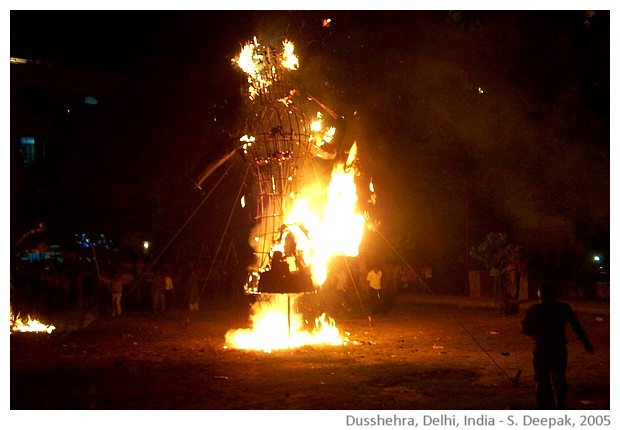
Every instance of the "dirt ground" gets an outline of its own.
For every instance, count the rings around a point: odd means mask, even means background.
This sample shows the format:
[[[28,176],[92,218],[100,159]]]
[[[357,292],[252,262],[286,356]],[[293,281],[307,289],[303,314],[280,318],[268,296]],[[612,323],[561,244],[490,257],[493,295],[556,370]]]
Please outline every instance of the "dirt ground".
[[[522,410],[535,408],[534,385],[531,363],[531,340],[520,333],[520,320],[527,305],[521,303],[518,313],[503,316],[493,306],[459,297],[446,298],[402,294],[397,296],[388,314],[369,319],[364,311],[358,308],[335,318],[337,327],[348,340],[343,346],[308,346],[269,353],[225,348],[225,333],[231,329],[248,327],[249,304],[212,303],[197,313],[175,308],[163,315],[155,315],[145,310],[127,309],[121,317],[101,316],[81,322],[78,315],[66,315],[53,322],[58,328],[50,334],[16,333],[10,335],[10,409],[63,410],[87,409],[106,410],[390,410]],[[587,354],[569,329],[569,409],[610,409],[610,335],[609,302],[590,308],[576,304],[575,308],[596,349],[594,356]],[[512,382],[520,369],[522,373],[517,382]]]

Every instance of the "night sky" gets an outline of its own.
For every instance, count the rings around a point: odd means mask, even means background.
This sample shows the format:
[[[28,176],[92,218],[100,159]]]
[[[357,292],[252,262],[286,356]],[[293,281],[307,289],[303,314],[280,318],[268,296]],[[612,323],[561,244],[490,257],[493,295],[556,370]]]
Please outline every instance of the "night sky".
[[[362,183],[373,179],[379,203],[372,210],[389,242],[430,258],[453,258],[490,231],[516,231],[526,224],[530,210],[563,219],[573,225],[579,239],[593,246],[609,246],[610,174],[610,11],[338,11],[11,11],[10,55],[101,73],[100,89],[112,75],[110,95],[98,94],[109,121],[93,124],[91,144],[68,149],[55,161],[66,175],[56,179],[65,191],[58,194],[74,215],[59,212],[57,225],[81,225],[92,230],[121,231],[120,226],[153,228],[164,238],[172,236],[205,196],[190,186],[198,170],[239,132],[243,116],[242,75],[230,63],[243,44],[254,36],[272,41],[293,40],[300,60],[299,87],[345,118],[344,142],[358,141]],[[216,240],[229,213],[245,167],[238,162],[187,231],[189,235],[206,234]],[[107,200],[105,192],[102,185],[116,184],[116,197]],[[252,215],[238,212],[234,222],[246,225]],[[101,217],[100,204],[112,215]],[[131,210],[121,203],[131,199]],[[128,195],[119,199],[120,188]]]

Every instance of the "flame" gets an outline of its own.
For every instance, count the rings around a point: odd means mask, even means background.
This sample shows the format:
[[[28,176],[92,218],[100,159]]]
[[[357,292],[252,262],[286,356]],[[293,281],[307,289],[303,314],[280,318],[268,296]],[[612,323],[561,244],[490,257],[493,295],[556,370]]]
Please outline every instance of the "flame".
[[[279,251],[285,256],[291,273],[310,268],[313,286],[320,287],[326,282],[330,260],[337,256],[353,257],[358,255],[366,220],[357,207],[358,198],[355,184],[357,145],[353,144],[346,161],[334,165],[328,186],[308,186],[291,193],[282,209],[284,226],[279,230],[281,234],[276,243],[269,245],[270,256]],[[261,293],[259,301],[252,306],[251,328],[231,330],[226,334],[226,347],[259,350],[269,352],[275,349],[288,349],[310,344],[343,345],[347,340],[341,336],[333,320],[324,314],[317,318],[312,327],[301,315],[294,311],[296,294],[269,294]],[[281,50],[261,43],[254,37],[253,41],[246,44],[233,62],[246,73],[249,85],[248,92],[250,101],[261,95],[260,101],[278,102],[290,106],[297,92],[284,82],[288,72],[298,70],[299,64],[292,41],[284,40]],[[329,148],[337,129],[323,125],[322,112],[317,112],[316,119],[312,121],[309,132],[310,153],[317,157],[333,160],[336,156],[335,149],[330,152]],[[268,271],[263,259],[260,264],[248,278],[245,288],[248,294],[258,294],[261,275]],[[254,137],[245,135],[241,139],[245,153],[256,141]],[[271,194],[277,195],[279,187],[273,174],[271,178]],[[288,162],[291,154],[283,154],[279,162]],[[252,239],[258,244],[265,239],[256,235]],[[260,245],[261,259],[265,256],[264,248]],[[276,96],[262,98],[269,93]],[[291,175],[287,180],[292,181]]]
[[[10,314],[10,330],[11,334],[14,332],[44,332],[51,333],[56,327],[52,325],[46,325],[42,323],[35,319],[32,319],[29,314],[26,321],[25,321],[20,318],[20,315],[14,316],[11,307]]]
[[[311,267],[313,278],[316,284],[323,285],[327,275],[327,265],[329,260],[336,256],[357,256],[362,238],[365,224],[365,217],[357,209],[358,198],[355,181],[356,171],[354,167],[346,168],[346,164],[340,163],[334,166],[330,183],[327,189],[327,199],[325,204],[318,213],[311,210],[312,205],[304,199],[296,200],[292,210],[287,219],[287,224],[302,224],[309,231],[310,240],[298,242],[298,249],[302,250],[307,262]],[[296,238],[303,237],[305,235],[296,235]],[[352,152],[356,148],[355,143]]]
[[[294,52],[294,43],[288,40],[283,41],[281,50],[260,43],[255,36],[252,41],[246,43],[237,57],[233,58],[232,62],[238,66],[247,76],[249,98],[253,100],[259,95],[269,92],[269,88],[276,82],[281,81],[280,74],[282,70],[289,70],[296,71],[299,67],[299,62],[297,57]]]
[[[312,121],[310,129],[311,133],[309,138],[312,143],[318,148],[322,147],[325,143],[329,143],[332,141],[336,131],[335,127],[329,126],[324,127],[322,123],[322,116],[321,112],[317,112],[316,119]]]
[[[326,280],[329,260],[337,255],[354,256],[358,255],[366,220],[357,209],[357,194],[355,182],[356,170],[352,165],[347,168],[346,163],[340,163],[334,167],[325,203],[321,209],[317,210],[317,202],[302,198],[297,199],[286,221],[291,234],[295,235],[298,251],[302,253],[307,264],[311,267],[313,280],[318,285],[322,285]],[[275,350],[317,344],[342,345],[348,341],[341,336],[334,320],[323,314],[315,320],[315,324],[310,332],[301,315],[290,312],[294,305],[288,302],[290,296],[276,294],[270,295],[270,301],[266,304],[261,301],[252,306],[251,328],[228,331],[226,335],[226,345],[240,349],[250,349],[268,352]],[[292,257],[288,262],[291,272],[298,270]],[[347,161],[352,164],[354,159],[356,148],[355,144]],[[274,245],[272,251],[283,251],[283,243]],[[252,284],[252,276],[247,284]],[[301,224],[308,234],[302,231]]]
[[[297,70],[299,66],[299,62],[298,59],[294,53],[294,45],[291,41],[285,40],[283,43],[282,66],[290,70]]]
[[[322,285],[326,280],[329,260],[338,255],[353,256],[358,255],[366,220],[357,208],[357,194],[355,182],[356,171],[353,166],[346,167],[345,162],[335,165],[323,207],[318,210],[317,198],[313,199],[298,198],[288,216],[286,222],[297,243],[297,249],[311,268],[313,280],[317,285]],[[226,344],[234,348],[259,350],[269,352],[276,350],[316,344],[343,345],[348,340],[341,336],[334,320],[323,314],[315,320],[315,324],[310,332],[301,315],[290,312],[295,305],[288,302],[289,297],[294,301],[295,296],[276,294],[269,294],[270,300],[267,304],[263,301],[253,304],[250,328],[229,331],[226,335]],[[293,257],[288,261],[291,272],[298,270]],[[283,251],[283,243],[275,244],[272,251]],[[350,154],[348,162],[352,163],[355,156]],[[253,284],[251,275],[247,285]],[[353,155],[356,150],[355,144],[352,150]]]
[[[314,326],[309,332],[307,325],[300,314],[289,312],[295,305],[294,301],[295,297],[288,297],[284,295],[276,294],[270,296],[270,302],[253,303],[251,315],[252,328],[245,329],[229,330],[226,334],[226,344],[238,349],[249,349],[258,350],[270,353],[275,350],[296,348],[305,345],[326,345],[339,346],[345,344],[349,340],[340,335],[333,319],[329,318],[324,314],[315,319]]]
[[[240,142],[244,142],[242,146],[245,154],[247,154],[247,149],[252,146],[256,139],[254,136],[250,136],[244,135],[239,140]]]

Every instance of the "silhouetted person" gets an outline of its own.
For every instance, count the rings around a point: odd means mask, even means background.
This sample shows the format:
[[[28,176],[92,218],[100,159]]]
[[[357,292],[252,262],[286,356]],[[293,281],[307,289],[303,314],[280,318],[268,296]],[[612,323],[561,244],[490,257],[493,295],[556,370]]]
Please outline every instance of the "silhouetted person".
[[[166,309],[165,280],[165,276],[160,269],[156,269],[154,274],[152,286],[152,309],[153,313],[164,312]]]
[[[111,276],[105,276],[104,281],[109,291],[111,296],[112,312],[112,316],[115,317],[120,316],[122,312],[121,303],[124,282],[121,270],[112,270]]]
[[[345,266],[342,262],[336,267],[334,276],[335,278],[335,283],[334,287],[335,291],[335,300],[334,307],[335,313],[340,314],[345,311],[346,311],[348,306],[347,301],[347,273],[345,269]]]
[[[174,285],[171,274],[169,269],[164,271],[164,300],[162,308],[163,312],[171,309],[173,304],[174,296]]]
[[[567,360],[567,340],[564,327],[568,323],[588,352],[593,353],[594,349],[586,333],[571,306],[567,303],[555,299],[554,287],[552,283],[546,282],[539,287],[538,292],[540,302],[529,307],[521,323],[524,334],[532,337],[535,341],[535,348],[533,352],[533,366],[536,385],[537,408],[542,409],[566,409],[567,382],[566,378]]]
[[[273,254],[271,264],[271,269],[273,273],[280,277],[289,275],[290,271],[287,263],[281,251],[275,251]]]
[[[432,287],[432,282],[433,272],[431,264],[427,260],[424,264],[421,271],[424,278],[424,280],[427,289],[431,289]]]
[[[189,302],[189,310],[193,312],[194,311],[199,311],[200,295],[200,290],[202,283],[202,277],[200,274],[199,269],[194,268],[191,272],[189,278],[188,282],[189,288],[188,294]]]

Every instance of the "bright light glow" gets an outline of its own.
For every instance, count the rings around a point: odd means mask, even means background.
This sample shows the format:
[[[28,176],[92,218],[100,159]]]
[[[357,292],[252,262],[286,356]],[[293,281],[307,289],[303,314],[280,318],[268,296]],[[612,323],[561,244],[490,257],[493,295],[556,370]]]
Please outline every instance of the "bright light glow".
[[[336,256],[357,256],[365,225],[365,218],[357,209],[357,195],[355,182],[356,172],[355,167],[340,163],[334,166],[330,183],[327,188],[315,193],[309,191],[300,193],[306,198],[297,198],[285,222],[289,232],[295,236],[297,249],[303,256],[311,270],[313,282],[320,287],[326,280],[329,260]],[[228,331],[226,338],[227,345],[240,349],[253,349],[269,352],[275,349],[294,348],[302,345],[319,344],[341,345],[344,341],[335,325],[335,321],[323,315],[315,321],[315,325],[309,333],[301,315],[290,313],[286,295],[275,294],[267,305],[262,301],[252,308],[251,328]],[[274,245],[272,251],[284,251],[285,236],[282,242]],[[290,272],[298,271],[293,257],[288,260]],[[349,160],[354,160],[356,155],[355,143],[350,152]],[[252,277],[247,284],[252,286]]]
[[[300,314],[290,314],[290,327],[289,326],[289,307],[295,308],[293,296],[290,304],[286,295],[276,294],[270,296],[270,302],[253,303],[251,319],[252,328],[233,330],[229,330],[225,335],[227,345],[240,349],[251,349],[263,351],[269,353],[275,350],[295,348],[304,345],[315,345],[320,344],[337,346],[342,345],[349,340],[341,336],[332,319],[327,317],[323,314],[315,320],[313,327],[308,327]]]
[[[22,58],[14,57],[10,57],[10,63],[15,64],[26,64],[30,61],[29,60]]]
[[[286,68],[290,70],[294,70],[298,69],[299,65],[298,59],[294,53],[294,44],[286,39],[283,43],[282,65]]]
[[[354,168],[345,169],[345,164],[339,163],[333,167],[331,181],[324,195],[320,196],[297,199],[285,222],[292,230],[297,225],[303,225],[309,233],[309,237],[300,231],[293,233],[297,241],[297,248],[303,252],[306,263],[310,265],[314,282],[318,285],[323,285],[327,275],[327,264],[330,259],[336,256],[357,256],[362,238],[365,222],[364,216],[357,210],[357,203],[358,199],[355,181],[356,172]],[[274,250],[283,251],[283,244],[275,245]],[[355,143],[351,152],[356,151]],[[326,200],[321,204],[321,197]]]
[[[146,250],[149,249],[150,245],[151,244],[147,241],[144,241],[142,245],[144,246],[142,247]]]
[[[319,148],[326,143],[330,143],[333,139],[336,131],[335,127],[329,126],[323,126],[322,121],[322,116],[321,112],[317,112],[316,119],[312,121],[310,129],[311,130],[311,134],[309,138],[314,145]]]
[[[56,327],[52,325],[46,325],[42,323],[35,319],[32,319],[29,314],[26,320],[22,320],[19,314],[15,317],[13,316],[12,307],[10,310],[10,333],[17,332],[44,332],[51,333]]]
[[[281,80],[278,69],[295,70],[299,69],[299,62],[297,57],[294,52],[294,44],[290,41],[286,40],[282,42],[282,49],[276,50],[259,42],[255,36],[252,42],[248,42],[242,49],[238,56],[232,59],[232,62],[238,66],[247,76],[249,98],[253,100],[260,94],[269,92],[269,88],[277,81]]]
[[[292,273],[302,270],[297,266],[300,261],[309,268],[314,287],[319,288],[326,282],[329,261],[338,256],[354,257],[358,255],[366,220],[357,206],[358,199],[355,181],[356,176],[357,144],[353,143],[346,161],[333,166],[329,186],[318,184],[314,186],[307,184],[296,193],[290,193],[291,205],[288,200],[282,215],[284,220],[280,236],[270,248],[270,256],[277,250],[283,253]],[[250,328],[231,330],[226,334],[226,346],[241,349],[251,349],[269,352],[276,349],[285,349],[314,344],[342,345],[346,341],[339,333],[334,321],[323,314],[311,324],[295,311],[295,300],[298,295],[261,293],[259,302],[253,304]],[[249,86],[249,96],[251,100],[270,91],[274,83],[282,79],[286,70],[298,70],[299,64],[291,42],[285,40],[282,51],[260,43],[254,37],[253,42],[248,43],[233,62],[247,74]],[[336,131],[334,127],[322,125],[322,115],[319,111],[311,124],[309,140],[318,151],[310,151],[318,157],[326,151],[321,146],[332,141]],[[258,293],[261,275],[271,269],[264,265],[249,277],[245,292]],[[264,180],[270,181],[271,191],[276,194],[279,179],[272,174]],[[254,142],[254,138],[245,136],[240,139],[243,143],[244,150]],[[277,99],[288,106],[292,103],[293,90],[283,99]],[[254,236],[253,240],[258,244],[262,243],[263,237]],[[285,179],[291,181],[294,177],[290,176]],[[293,236],[294,247],[290,247]]]
[[[599,262],[603,259],[599,256],[597,255],[595,256],[594,257],[594,261]]]

